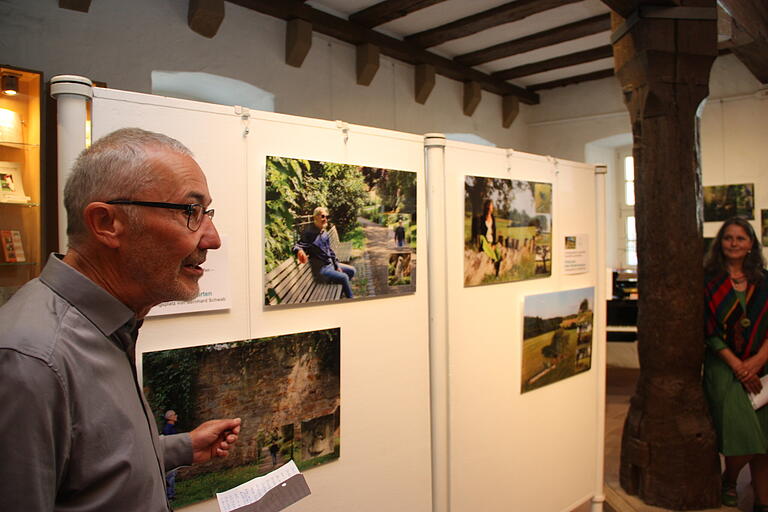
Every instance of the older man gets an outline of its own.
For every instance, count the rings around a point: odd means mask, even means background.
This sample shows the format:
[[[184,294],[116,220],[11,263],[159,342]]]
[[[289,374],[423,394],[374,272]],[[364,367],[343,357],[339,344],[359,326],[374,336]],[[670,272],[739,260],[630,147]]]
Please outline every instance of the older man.
[[[342,296],[353,299],[353,294],[350,281],[355,275],[356,269],[350,265],[340,263],[330,244],[330,236],[327,230],[329,213],[325,207],[316,207],[313,213],[313,224],[306,227],[293,249],[300,263],[304,264],[309,261],[315,274],[331,283],[342,285]]]
[[[159,437],[155,420],[141,390],[135,367],[135,343],[143,318],[153,305],[170,300],[190,300],[197,296],[207,250],[220,247],[220,238],[212,222],[211,199],[205,177],[187,148],[173,138],[137,129],[123,129],[102,138],[79,156],[65,189],[69,242],[67,255],[52,255],[39,277],[26,284],[0,311],[0,496],[0,511],[169,511],[163,473],[176,467],[226,455],[240,432],[240,419],[215,420],[204,423],[190,433]]]

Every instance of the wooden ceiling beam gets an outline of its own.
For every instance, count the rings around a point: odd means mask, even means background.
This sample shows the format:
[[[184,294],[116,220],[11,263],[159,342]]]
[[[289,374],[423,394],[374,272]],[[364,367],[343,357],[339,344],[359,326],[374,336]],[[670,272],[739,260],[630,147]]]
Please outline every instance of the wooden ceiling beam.
[[[717,0],[741,28],[751,36],[755,40],[768,40],[768,3],[764,0]]]
[[[539,100],[538,95],[527,90],[468,67],[405,42],[305,5],[299,0],[229,0],[230,2],[255,11],[285,20],[299,18],[311,23],[314,31],[357,46],[367,42],[379,47],[382,54],[413,65],[426,64],[434,66],[437,73],[448,78],[463,82],[474,80],[481,84],[482,88],[490,92],[501,95],[514,95],[527,104],[537,104]]]
[[[539,92],[541,90],[550,89],[604,78],[614,76],[615,72],[612,68],[574,76],[552,81],[532,85],[528,87],[528,90]]]
[[[367,8],[354,13],[348,17],[350,21],[368,28],[372,28],[405,16],[419,10],[446,1],[444,0],[384,0]]]
[[[480,102],[482,89],[479,83],[475,81],[466,81],[463,86],[463,113],[467,116],[472,116]]]
[[[379,48],[369,43],[364,43],[356,47],[356,64],[357,84],[366,86],[370,85],[378,70],[380,65],[380,53]]]
[[[191,29],[202,36],[209,38],[213,38],[216,34],[225,16],[225,9],[224,0],[189,0],[188,24]]]
[[[408,36],[404,39],[410,43],[423,48],[435,46],[448,41],[471,35],[496,26],[520,20],[528,16],[569,4],[584,1],[582,0],[517,0],[437,27]]]
[[[610,30],[611,26],[610,14],[607,13],[564,25],[517,39],[454,57],[455,62],[469,66],[473,66],[568,41]]]
[[[497,78],[506,80],[535,74],[556,69],[562,68],[606,58],[612,57],[612,49],[611,45],[607,45],[588,50],[574,53],[537,62],[508,69],[493,73],[492,76]]]
[[[434,66],[427,64],[419,64],[415,66],[414,73],[414,83],[415,101],[420,104],[425,104],[435,85],[436,80],[435,77],[436,74]]]
[[[502,99],[502,126],[508,129],[519,114],[519,101],[517,97],[511,96],[504,96]]]
[[[286,32],[285,58],[286,64],[295,67],[301,67],[312,45],[312,24],[302,19],[294,18],[287,21]]]
[[[65,9],[73,10],[75,11],[87,13],[89,11],[91,0],[59,0],[59,7]]]
[[[763,84],[768,83],[768,4],[763,0],[720,0],[720,4],[725,10],[725,16],[730,16],[730,20],[726,20],[725,23],[730,23],[730,36],[729,47],[732,52],[750,71]]]

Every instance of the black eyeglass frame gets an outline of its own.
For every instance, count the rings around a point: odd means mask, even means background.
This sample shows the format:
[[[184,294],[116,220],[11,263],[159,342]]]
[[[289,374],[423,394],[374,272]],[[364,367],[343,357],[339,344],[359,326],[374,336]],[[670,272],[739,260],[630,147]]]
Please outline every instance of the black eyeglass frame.
[[[159,208],[181,210],[185,211],[187,215],[187,227],[190,231],[195,232],[202,226],[203,217],[207,215],[212,220],[214,216],[214,209],[204,209],[203,205],[198,203],[187,204],[160,202],[144,201],[122,200],[112,200],[104,202],[107,204],[114,205],[132,205]],[[202,212],[200,216],[200,223],[193,229],[190,225],[192,217],[195,207],[200,207]]]

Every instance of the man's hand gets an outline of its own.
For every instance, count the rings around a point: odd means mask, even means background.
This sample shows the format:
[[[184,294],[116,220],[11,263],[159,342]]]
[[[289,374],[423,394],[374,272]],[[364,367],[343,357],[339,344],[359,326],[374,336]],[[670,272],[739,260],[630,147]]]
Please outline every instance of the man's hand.
[[[192,443],[194,464],[202,463],[216,457],[226,457],[230,447],[237,441],[240,430],[241,418],[234,419],[223,419],[211,420],[203,423],[190,432]]]
[[[297,257],[300,263],[305,265],[308,261],[308,257],[306,253],[302,250],[300,248],[297,252]]]

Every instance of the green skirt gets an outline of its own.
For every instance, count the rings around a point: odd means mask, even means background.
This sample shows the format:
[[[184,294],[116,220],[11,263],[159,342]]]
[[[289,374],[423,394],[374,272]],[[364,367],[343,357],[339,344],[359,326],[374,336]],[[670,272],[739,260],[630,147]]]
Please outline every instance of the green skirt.
[[[718,440],[719,451],[724,455],[732,456],[768,453],[768,404],[755,411],[752,407],[746,391],[734,375],[730,367],[711,350],[707,349],[704,364],[704,387]]]

